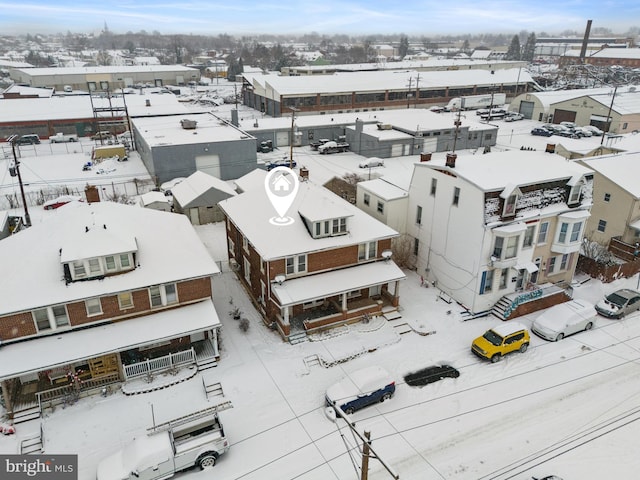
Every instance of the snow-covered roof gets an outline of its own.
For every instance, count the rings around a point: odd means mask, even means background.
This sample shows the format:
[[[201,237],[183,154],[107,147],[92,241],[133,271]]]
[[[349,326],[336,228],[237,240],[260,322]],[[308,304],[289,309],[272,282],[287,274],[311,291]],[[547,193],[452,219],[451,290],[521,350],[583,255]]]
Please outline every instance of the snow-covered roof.
[[[50,98],[54,92],[54,88],[40,88],[18,85],[13,85],[9,86],[5,91],[4,89],[3,95],[10,94],[18,94],[22,96],[35,96],[45,98]]]
[[[540,103],[545,107],[548,107],[553,104],[575,99],[585,96],[608,94],[613,90],[609,87],[601,87],[599,88],[566,90],[564,90],[537,92],[529,92],[526,94],[522,94],[537,98]]]
[[[217,190],[231,196],[237,195],[230,185],[226,182],[201,171],[197,171],[170,189],[174,198],[180,205],[185,206],[192,202],[201,195],[211,189]]]
[[[406,90],[410,79],[415,82],[418,72],[414,70],[407,71],[391,71],[359,72],[355,74],[349,72],[337,73],[329,75],[305,76],[280,76],[261,74],[244,74],[245,78],[253,83],[270,92],[270,98],[276,98],[280,95],[306,95],[330,93],[343,93],[390,90]],[[436,88],[446,86],[452,88],[485,85],[526,83],[533,81],[527,70],[513,69],[484,70],[480,69],[420,72],[420,89]]]
[[[183,335],[188,335],[217,327],[221,324],[211,299],[179,308],[167,310],[150,315],[74,331],[70,331],[33,339],[26,342],[3,344],[0,350],[0,381],[28,373],[70,364],[74,362],[109,354],[167,340]]]
[[[41,76],[49,76],[56,77],[68,75],[94,75],[98,74],[139,73],[170,72],[176,72],[193,73],[200,72],[196,69],[176,64],[172,65],[148,65],[126,66],[97,66],[75,67],[51,67],[39,68],[17,69],[15,70],[32,77]]]
[[[247,133],[234,126],[229,122],[219,118],[209,113],[195,113],[186,115],[140,118],[132,119],[132,123],[150,147],[172,145],[197,144],[211,142],[233,141],[250,137]],[[181,120],[196,121],[196,129],[184,129],[181,124]]]
[[[384,177],[377,179],[359,182],[358,187],[368,191],[380,198],[387,201],[408,197],[408,192],[387,181]]]
[[[162,192],[156,191],[150,191],[146,193],[139,196],[142,206],[147,206],[152,204],[156,202],[163,203],[168,203],[168,199]]]
[[[630,152],[582,159],[582,162],[614,183],[631,194],[636,199],[640,198],[640,182],[637,181],[640,176],[640,152]]]
[[[271,224],[268,220],[278,215],[267,197],[265,188],[257,188],[220,202],[219,205],[244,236],[245,236],[264,260],[271,260],[294,255],[358,244],[379,239],[396,237],[398,233],[323,187],[317,185],[310,181],[300,183],[298,192],[287,214],[295,220],[290,226],[279,226]],[[348,234],[314,239],[310,234],[298,213],[300,209],[310,209],[333,208],[334,206],[342,212],[343,216],[350,215],[347,221]]]
[[[21,121],[35,121],[59,119],[79,119],[93,118],[94,114],[91,101],[96,108],[109,108],[109,99],[97,97],[91,98],[87,95],[70,95],[68,96],[56,96],[44,98],[6,99],[0,101],[0,123],[13,123]],[[126,107],[130,117],[177,114],[189,112],[187,107],[179,102],[174,95],[144,95],[128,94],[124,101],[121,96],[111,98],[111,106],[124,108],[126,101]]]
[[[272,284],[272,291],[283,307],[298,304],[329,297],[342,293],[404,279],[405,275],[399,267],[392,261],[378,261],[374,262],[327,272],[287,280],[281,284]]]
[[[265,170],[259,169],[257,168],[235,180],[234,181],[235,184],[239,193],[245,192],[251,190],[258,188],[264,188],[264,184],[267,173]]]
[[[0,275],[0,290],[2,294],[0,305],[0,315],[51,305],[61,304],[93,297],[142,288],[154,285],[207,276],[219,273],[219,269],[206,250],[186,216],[109,202],[102,202],[87,204],[76,202],[76,206],[63,206],[54,211],[49,218],[0,242],[0,264],[9,275]],[[86,227],[98,233],[117,233],[120,238],[135,238],[138,251],[136,258],[137,266],[133,271],[100,279],[65,284],[60,249],[64,252],[67,244],[86,238]],[[33,288],[33,278],[38,280],[37,290]]]
[[[640,48],[604,48],[589,56],[596,58],[607,58],[630,59],[640,59]]]
[[[60,255],[60,263],[65,263],[111,255],[115,255],[123,253],[137,252],[137,245],[135,237],[128,229],[122,229],[120,224],[116,223],[105,224],[94,224],[85,226],[85,231],[83,235],[76,231],[61,242]]]
[[[477,186],[483,191],[502,191],[507,185],[518,186],[523,186],[562,180],[568,181],[576,175],[580,176],[591,173],[590,169],[567,159],[559,155],[547,153],[542,151],[516,151],[493,152],[481,155],[474,155],[466,152],[458,154],[454,168],[445,167],[445,159],[437,157],[433,160],[416,164],[416,168],[434,168],[447,170]]]

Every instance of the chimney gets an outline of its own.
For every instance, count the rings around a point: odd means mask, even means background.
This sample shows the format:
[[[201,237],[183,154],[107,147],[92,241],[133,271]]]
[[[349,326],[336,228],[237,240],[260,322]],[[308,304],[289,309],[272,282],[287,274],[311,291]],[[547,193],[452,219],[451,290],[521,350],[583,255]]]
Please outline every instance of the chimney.
[[[453,153],[447,153],[446,156],[446,161],[445,165],[448,167],[453,168],[455,168],[455,163],[457,156],[457,154]]]
[[[420,162],[427,162],[431,161],[432,155],[432,153],[430,152],[422,152],[420,155]]]
[[[99,192],[97,187],[92,185],[86,185],[85,190],[85,196],[86,198],[88,203],[100,202]]]
[[[239,125],[239,120],[238,111],[237,109],[233,109],[232,111],[231,109],[231,124],[236,127],[240,126]]]
[[[556,145],[554,144],[547,144],[545,151],[547,153],[555,153],[555,149]]]
[[[146,107],[150,107],[151,105],[151,101],[150,99],[146,99],[145,102]]]
[[[301,167],[299,170],[299,174],[301,181],[308,181],[309,177],[309,171],[307,167]]]

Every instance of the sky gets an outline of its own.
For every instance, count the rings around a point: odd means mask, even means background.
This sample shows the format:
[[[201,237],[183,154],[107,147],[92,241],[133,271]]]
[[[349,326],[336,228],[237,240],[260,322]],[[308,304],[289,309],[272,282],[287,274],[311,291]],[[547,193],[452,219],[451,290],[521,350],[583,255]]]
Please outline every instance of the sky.
[[[433,0],[408,0],[402,3],[386,2],[379,0],[329,0],[323,1],[301,0],[286,2],[235,0],[231,2],[188,0],[167,3],[147,0],[93,2],[34,0],[18,1],[0,1],[0,31],[6,34],[33,33],[99,32],[106,24],[113,33],[139,32],[143,30],[149,32],[216,35],[223,33],[236,36],[259,33],[286,34],[302,34],[314,32],[329,35],[338,33],[351,35],[382,34],[432,35],[497,32],[516,33],[523,30],[556,34],[568,29],[583,32],[589,19],[593,20],[593,27],[609,28],[616,33],[623,33],[630,27],[640,25],[640,3],[624,0],[567,0],[560,2],[552,0],[501,0],[444,2]]]

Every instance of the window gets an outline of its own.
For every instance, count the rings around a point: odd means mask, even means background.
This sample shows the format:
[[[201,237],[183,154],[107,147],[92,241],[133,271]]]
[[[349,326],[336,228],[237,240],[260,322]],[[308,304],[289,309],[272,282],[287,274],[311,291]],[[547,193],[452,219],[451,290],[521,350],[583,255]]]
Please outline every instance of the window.
[[[152,308],[162,306],[162,300],[161,295],[160,286],[154,286],[149,289],[150,301],[151,306]]]
[[[370,205],[370,195],[368,193],[364,193],[364,197],[363,200],[365,205]]]
[[[89,266],[89,271],[92,276],[98,275],[103,272],[102,271],[102,270],[99,259],[95,258],[94,259],[90,259],[88,262]]]
[[[251,269],[249,260],[245,257],[243,257],[244,269],[244,277],[246,281],[250,284],[251,282],[250,271]]]
[[[341,218],[337,219],[333,219],[332,224],[332,234],[346,233],[346,218]]]
[[[131,262],[129,254],[121,254],[120,257],[120,263],[122,268],[127,268],[131,266]]]
[[[321,235],[321,222],[316,222],[315,225],[315,236],[318,237]]]
[[[164,285],[164,290],[167,304],[172,304],[177,303],[178,300],[177,295],[177,288],[175,283],[171,283],[173,284],[168,284]]]
[[[413,253],[415,256],[418,256],[419,250],[419,243],[420,243],[418,238],[415,238],[414,240]]]
[[[460,188],[458,187],[454,187],[453,199],[452,203],[455,207],[456,206],[459,204],[460,192]]]
[[[228,247],[231,258],[235,256],[235,245],[234,241],[230,238],[228,238]]]
[[[626,130],[628,127],[628,122],[623,122],[622,129],[622,130]]]
[[[519,236],[513,236],[508,238],[505,253],[505,259],[508,259],[516,257],[518,244]]]
[[[43,331],[51,329],[51,326],[49,320],[48,314],[48,310],[46,309],[41,309],[33,311],[33,315],[36,325],[38,332]]]
[[[540,224],[540,229],[539,229],[537,242],[538,244],[542,244],[546,242],[548,231],[549,226],[549,222],[544,222]]]
[[[571,189],[569,196],[568,203],[571,204],[577,203],[579,201],[582,187],[582,184],[578,184],[574,186]]]
[[[59,305],[51,308],[55,322],[56,327],[69,326],[69,321],[65,305]]]
[[[499,259],[510,259],[516,257],[517,253],[517,249],[519,240],[519,236],[503,237],[498,236],[495,240],[494,248],[493,252],[493,256]]]
[[[507,282],[508,278],[509,270],[510,269],[506,268],[501,271],[499,289],[506,289],[507,287]]]
[[[133,305],[133,300],[131,292],[123,292],[119,294],[118,295],[118,301],[120,309],[122,310],[130,308],[133,308],[134,304]]]
[[[93,316],[103,314],[100,298],[92,298],[94,299],[89,299],[85,301],[85,305],[87,314],[87,316]]]
[[[577,242],[580,238],[582,227],[582,222],[578,222],[571,224],[562,221],[558,235],[558,243],[564,244],[569,243],[573,243]],[[570,240],[567,243],[567,237]]]
[[[376,257],[377,244],[376,240],[372,242],[363,243],[358,245],[358,260],[361,261],[371,259]]]
[[[105,266],[107,271],[111,271],[116,269],[116,264],[115,257],[113,256],[108,256],[106,257],[105,258]]]
[[[523,248],[527,248],[532,246],[536,227],[535,225],[531,225],[526,228],[524,236],[523,244]]]
[[[380,213],[384,213],[384,204],[382,202],[378,201],[377,204],[377,211]]]
[[[432,178],[431,181],[431,185],[430,194],[431,196],[435,196],[437,187],[437,180],[436,178]]]
[[[260,262],[260,270],[263,275],[265,272],[265,262],[261,257]]]
[[[416,213],[416,224],[421,225],[422,213],[422,208],[421,206],[417,206]]]
[[[598,222],[597,230],[600,232],[605,232],[607,223],[607,221],[601,219]]]
[[[494,246],[493,255],[495,257],[499,259],[503,258],[502,257],[503,248],[504,244],[504,238],[502,237],[496,237]]]
[[[560,270],[562,271],[567,270],[569,257],[570,257],[569,254],[563,254],[561,257],[560,266]]]
[[[547,271],[547,275],[550,275],[554,273],[556,264],[556,257],[554,256],[555,257],[550,257],[548,260]]]
[[[611,196],[611,194],[607,193],[605,193],[604,196],[604,201],[606,202],[610,202]]]
[[[307,258],[306,254],[302,255],[299,255],[286,258],[286,274],[291,275],[293,274],[306,272],[307,268]]]
[[[73,262],[74,274],[74,278],[80,278],[86,276],[86,272],[85,270],[84,263],[81,261],[75,261]]]
[[[503,216],[511,216],[515,215],[516,211],[516,205],[518,197],[518,195],[514,193],[509,196],[505,201],[503,213]]]
[[[494,276],[494,270],[488,270],[484,272],[483,271],[483,276],[481,284],[481,289],[480,294],[484,294],[492,292],[492,288]]]
[[[249,252],[249,245],[248,240],[246,237],[242,237],[242,247],[245,252]]]
[[[582,227],[582,222],[578,222],[573,224],[570,237],[570,242],[572,243],[576,242],[580,239],[580,235]]]
[[[568,223],[564,222],[562,222],[558,237],[558,241],[561,243],[565,243],[566,241],[566,237],[568,229]]]

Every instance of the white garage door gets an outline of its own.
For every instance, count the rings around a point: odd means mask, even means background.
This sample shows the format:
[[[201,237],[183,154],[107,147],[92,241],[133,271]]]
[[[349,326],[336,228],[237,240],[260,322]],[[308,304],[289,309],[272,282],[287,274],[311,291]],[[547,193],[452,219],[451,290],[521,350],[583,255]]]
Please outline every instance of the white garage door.
[[[425,138],[423,142],[423,145],[422,152],[427,153],[432,153],[437,151],[437,138]]]
[[[403,145],[401,144],[396,144],[392,145],[391,153],[391,157],[398,157],[403,155]]]
[[[289,133],[287,132],[277,132],[276,139],[277,147],[281,147],[290,145],[289,144]]]
[[[204,156],[196,156],[195,160],[196,162],[196,169],[204,172],[208,174],[217,178],[221,178],[220,165],[220,160],[218,155],[208,155]]]

